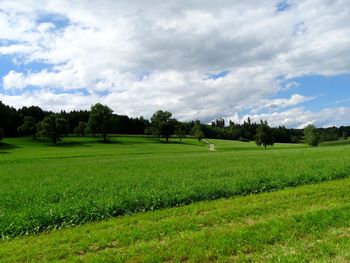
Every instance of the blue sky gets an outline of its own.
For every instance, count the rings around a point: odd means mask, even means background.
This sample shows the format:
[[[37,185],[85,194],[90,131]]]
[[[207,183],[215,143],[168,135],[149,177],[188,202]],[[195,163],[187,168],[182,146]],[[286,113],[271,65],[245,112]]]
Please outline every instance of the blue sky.
[[[331,3],[326,0],[286,1],[257,1],[233,2],[222,0],[215,1],[203,0],[200,5],[194,0],[166,3],[154,0],[151,5],[141,2],[131,4],[127,1],[73,2],[69,0],[44,2],[29,0],[10,1],[3,0],[0,9],[0,100],[17,108],[34,104],[52,111],[80,109],[88,109],[93,103],[100,102],[108,104],[116,113],[149,117],[158,109],[170,110],[180,120],[200,119],[205,123],[219,117],[242,123],[248,116],[256,121],[265,119],[274,126],[302,127],[310,123],[320,126],[339,125],[350,125],[350,27],[349,4],[347,0],[336,0]]]
[[[288,97],[295,93],[303,94],[305,96],[312,97],[316,98],[303,104],[308,109],[314,111],[318,111],[324,108],[330,107],[349,106],[349,101],[345,101],[350,99],[350,74],[342,74],[335,76],[325,76],[315,75],[303,77],[296,78],[292,80],[300,84],[292,89],[280,92],[277,96]]]

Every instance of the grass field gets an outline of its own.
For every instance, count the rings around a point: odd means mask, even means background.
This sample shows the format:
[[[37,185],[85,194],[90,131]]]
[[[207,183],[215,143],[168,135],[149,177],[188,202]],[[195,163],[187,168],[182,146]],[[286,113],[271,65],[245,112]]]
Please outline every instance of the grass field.
[[[212,200],[217,198],[276,190],[287,187],[346,177],[350,175],[350,149],[347,145],[321,148],[311,148],[301,145],[276,145],[270,149],[259,148],[252,143],[214,140],[217,152],[209,152],[206,144],[190,139],[185,139],[181,144],[174,140],[169,144],[142,137],[116,137],[111,144],[99,144],[96,138],[65,138],[65,142],[59,146],[52,146],[46,141],[33,143],[30,139],[6,139],[0,147],[0,233],[3,240],[9,237],[55,229],[137,212],[162,208],[179,206],[202,200]]]
[[[215,261],[228,262],[350,262],[350,179],[342,179],[268,193],[201,202],[182,207],[136,214],[70,228],[18,238],[6,241],[0,241],[0,262],[45,262],[49,261],[62,262],[183,262],[211,262]]]

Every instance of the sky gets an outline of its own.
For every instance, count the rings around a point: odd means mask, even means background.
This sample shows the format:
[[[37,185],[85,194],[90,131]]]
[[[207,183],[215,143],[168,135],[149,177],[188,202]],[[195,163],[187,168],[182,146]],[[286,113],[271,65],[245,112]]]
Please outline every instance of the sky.
[[[116,0],[49,0],[0,0],[0,101],[17,108],[33,105],[52,111],[89,109],[91,105],[98,102],[108,105],[118,114],[125,114],[131,117],[143,116],[148,118],[158,109],[171,111],[174,117],[182,121],[197,120],[208,123],[217,118],[241,123],[249,117],[254,121],[267,120],[271,126],[283,125],[287,127],[302,128],[311,123],[319,127],[350,125],[350,0],[247,0],[243,1],[221,0],[138,0],[132,1]]]

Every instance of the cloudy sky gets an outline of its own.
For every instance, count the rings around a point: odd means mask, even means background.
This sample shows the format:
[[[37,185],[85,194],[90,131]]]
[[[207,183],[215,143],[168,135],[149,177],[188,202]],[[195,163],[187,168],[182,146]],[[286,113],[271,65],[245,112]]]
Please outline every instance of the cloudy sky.
[[[88,109],[93,103],[100,102],[108,105],[118,114],[149,117],[156,109],[170,110],[176,118],[182,120],[199,119],[205,123],[219,117],[239,122],[250,116],[253,120],[266,119],[272,126],[302,127],[309,123],[319,126],[350,125],[350,0],[289,0],[285,1],[263,0],[234,1],[230,0],[141,0],[137,1],[111,0],[47,0],[0,0],[0,101],[18,108],[23,106],[36,105],[48,110],[58,110]]]

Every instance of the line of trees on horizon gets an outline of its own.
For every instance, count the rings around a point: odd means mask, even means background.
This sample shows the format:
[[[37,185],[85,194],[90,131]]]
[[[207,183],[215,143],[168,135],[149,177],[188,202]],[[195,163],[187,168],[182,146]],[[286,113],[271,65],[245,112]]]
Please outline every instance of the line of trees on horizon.
[[[273,145],[274,142],[285,143],[297,143],[304,142],[314,146],[320,142],[329,141],[333,141],[346,138],[350,132],[350,126],[319,128],[310,125],[305,129],[297,129],[287,128],[283,126],[275,127],[270,127],[266,121],[254,122],[249,118],[241,124],[237,124],[230,120],[227,126],[223,118],[218,118],[210,124],[203,124],[198,120],[185,122],[181,122],[172,117],[172,113],[167,111],[159,110],[154,113],[150,120],[141,117],[137,118],[131,118],[125,115],[114,114],[112,110],[107,106],[99,103],[93,105],[89,111],[84,110],[55,113],[50,111],[45,111],[37,106],[23,107],[17,110],[13,107],[3,104],[0,100],[0,140],[4,137],[18,137],[26,135],[31,135],[34,141],[37,136],[50,138],[54,144],[60,141],[62,137],[73,133],[77,135],[82,136],[89,134],[96,135],[101,135],[104,143],[108,141],[108,134],[144,134],[148,137],[164,137],[167,143],[170,136],[177,136],[181,141],[183,137],[190,135],[200,140],[203,138],[212,138],[247,141],[256,141],[257,145]]]

